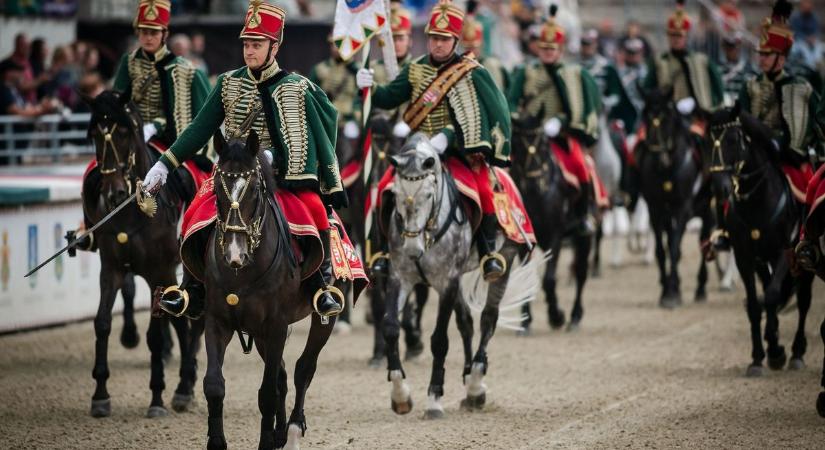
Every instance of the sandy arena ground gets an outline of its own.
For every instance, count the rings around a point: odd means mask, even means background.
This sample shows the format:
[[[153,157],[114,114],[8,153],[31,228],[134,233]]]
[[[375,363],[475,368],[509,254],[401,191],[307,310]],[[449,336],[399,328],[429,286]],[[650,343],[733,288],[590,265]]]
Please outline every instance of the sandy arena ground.
[[[391,412],[386,371],[367,369],[372,331],[363,324],[363,303],[356,310],[356,326],[349,336],[336,335],[321,355],[317,374],[308,394],[306,413],[309,427],[303,448],[438,449],[649,448],[825,448],[825,422],[815,412],[823,352],[818,326],[825,315],[825,285],[817,280],[807,330],[809,344],[805,370],[772,372],[757,380],[743,377],[750,356],[750,344],[741,285],[735,293],[719,293],[715,275],[711,278],[708,304],[692,303],[698,257],[693,237],[687,237],[682,275],[686,306],[673,312],[658,309],[655,267],[633,264],[621,269],[606,268],[603,278],[591,280],[586,290],[586,314],[579,332],[550,331],[541,299],[534,307],[536,319],[532,336],[523,338],[501,329],[490,346],[488,407],[483,412],[469,413],[458,408],[464,393],[460,378],[461,356],[458,333],[452,326],[445,400],[446,418],[435,422],[422,420],[431,360],[428,350],[420,360],[405,364],[416,407],[410,415],[400,417]],[[137,350],[124,350],[117,340],[122,322],[116,319],[110,347],[112,418],[92,419],[88,412],[92,392],[93,328],[91,321],[52,329],[0,337],[0,448],[203,448],[206,440],[206,403],[200,386],[206,358],[202,353],[196,403],[192,411],[152,420],[143,418],[149,403],[149,357],[144,338]],[[230,345],[224,372],[226,380],[225,427],[230,448],[256,448],[259,431],[257,392],[263,367],[257,356],[243,355],[236,338]],[[289,373],[304,343],[307,328],[305,322],[294,329],[286,355]],[[781,316],[781,339],[788,352],[797,317],[795,311]],[[167,371],[167,405],[177,379],[177,357]],[[560,294],[568,311],[573,288],[564,285]],[[426,336],[432,329],[435,307],[425,313]],[[149,314],[138,314],[138,325],[145,331]]]

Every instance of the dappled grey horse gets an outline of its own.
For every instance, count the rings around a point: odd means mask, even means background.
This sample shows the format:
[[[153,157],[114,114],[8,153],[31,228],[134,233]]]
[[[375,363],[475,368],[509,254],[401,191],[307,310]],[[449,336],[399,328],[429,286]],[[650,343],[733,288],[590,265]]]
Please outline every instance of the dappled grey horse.
[[[396,201],[386,225],[391,259],[384,323],[389,379],[392,383],[391,399],[392,409],[399,414],[406,414],[412,410],[412,400],[399,355],[399,315],[407,298],[417,284],[426,283],[440,293],[436,326],[431,338],[431,350],[434,357],[425,418],[440,418],[445,414],[441,401],[444,391],[445,361],[448,349],[448,326],[453,310],[462,338],[465,361],[463,374],[467,392],[461,406],[473,409],[481,409],[486,401],[486,388],[483,379],[488,369],[486,347],[496,328],[501,303],[511,271],[489,285],[485,305],[481,314],[481,337],[477,353],[472,354],[473,325],[471,315],[461,289],[461,276],[478,268],[478,260],[473,243],[473,221],[462,206],[462,199],[450,174],[444,170],[438,154],[424,134],[414,134],[391,161],[397,171],[391,191]],[[509,268],[523,246],[499,238],[499,251],[505,258]]]

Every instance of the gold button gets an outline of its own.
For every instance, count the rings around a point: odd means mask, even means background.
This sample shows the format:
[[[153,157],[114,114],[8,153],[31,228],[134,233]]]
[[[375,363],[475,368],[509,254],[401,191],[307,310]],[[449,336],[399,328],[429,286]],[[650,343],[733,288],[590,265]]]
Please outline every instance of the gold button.
[[[121,244],[126,244],[128,241],[128,234],[124,232],[121,232],[117,234],[117,241]]]
[[[672,191],[673,185],[671,181],[665,181],[663,184],[663,190],[666,192],[668,192]]]
[[[236,210],[239,209],[239,203],[237,202],[232,202],[231,204],[231,208]]]
[[[226,302],[231,306],[236,306],[239,302],[239,297],[235,294],[230,294],[226,296]]]
[[[536,152],[536,147],[532,145],[528,147],[528,153],[531,154],[535,154]]]
[[[753,229],[751,232],[751,236],[752,240],[759,240],[761,237],[761,233],[759,229]]]

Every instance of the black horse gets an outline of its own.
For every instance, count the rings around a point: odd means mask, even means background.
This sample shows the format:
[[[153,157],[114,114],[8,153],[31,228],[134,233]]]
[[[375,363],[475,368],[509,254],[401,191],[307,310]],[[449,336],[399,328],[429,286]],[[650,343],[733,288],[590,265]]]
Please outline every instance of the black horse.
[[[813,259],[814,266],[812,268],[817,275],[825,282],[825,257],[822,256],[825,254],[825,207],[821,207],[814,209],[805,222],[806,236],[813,244],[819,247],[818,253],[818,257]],[[819,415],[825,418],[825,392],[820,392],[816,404]],[[820,330],[820,337],[825,344],[825,320],[821,323]],[[822,371],[821,386],[825,389],[825,360]]]
[[[681,256],[681,244],[687,223],[693,216],[696,199],[701,198],[705,214],[703,235],[709,235],[710,224],[708,191],[702,196],[698,196],[702,185],[701,152],[692,138],[687,121],[676,109],[671,93],[656,89],[648,91],[641,90],[645,103],[642,119],[646,130],[646,138],[638,143],[634,152],[637,160],[640,192],[649,206],[651,226],[654,232],[656,256],[660,274],[661,293],[659,305],[667,309],[681,305],[682,300],[678,267]],[[705,285],[707,278],[706,263],[701,261],[696,297],[697,302],[705,299]],[[663,239],[667,236],[667,252]]]
[[[117,292],[121,289],[126,299],[134,297],[134,284],[128,282],[131,272],[143,277],[152,288],[177,284],[176,269],[180,261],[176,229],[185,199],[174,190],[169,189],[157,196],[157,213],[150,219],[133,203],[122,210],[93,234],[94,241],[98,247],[101,262],[99,307],[94,322],[96,340],[93,376],[97,384],[92,400],[91,416],[103,417],[111,415],[111,403],[106,384],[109,376],[107,352],[112,320],[112,309]],[[159,156],[147,148],[143,139],[141,118],[135,105],[117,93],[106,90],[94,99],[86,99],[92,112],[89,134],[95,145],[97,165],[84,180],[83,197],[84,215],[94,224],[139,188],[138,178],[147,172]],[[199,345],[200,327],[184,318],[171,319],[152,317],[147,334],[147,341],[151,354],[151,371],[150,388],[153,396],[146,416],[155,417],[167,415],[162,396],[165,387],[163,354],[164,350],[164,332],[170,320],[176,330],[181,352],[181,376],[172,403],[174,410],[185,411],[193,397]],[[194,193],[194,182],[186,172],[170,174],[177,186]],[[132,305],[127,300],[125,334],[129,324],[134,324]],[[137,344],[137,338],[123,345]]]
[[[404,143],[404,139],[393,134],[394,119],[388,111],[374,110],[370,118],[372,162],[368,186],[360,178],[349,192],[350,205],[349,214],[363,214],[366,195],[378,195],[367,191],[372,187],[376,188],[380,178],[390,166],[389,157],[398,153]],[[383,334],[383,318],[385,314],[385,296],[388,277],[378,273],[371,273],[370,298],[370,311],[368,319],[373,325],[374,332],[373,349],[369,364],[373,368],[379,368],[385,359],[386,345]],[[406,347],[405,360],[411,360],[421,355],[424,350],[421,328],[421,316],[423,308],[428,299],[429,287],[424,284],[418,284],[415,289],[415,301],[405,303],[401,321]],[[381,233],[377,212],[368,219],[371,223],[370,236]],[[364,244],[364,261],[370,261],[381,249],[367,248]],[[365,218],[361,216],[360,227],[364,230]]]
[[[776,370],[783,368],[787,359],[784,347],[779,344],[777,308],[786,303],[795,288],[797,299],[799,318],[789,369],[799,369],[804,367],[803,357],[806,350],[805,321],[811,303],[812,273],[804,272],[797,277],[792,276],[787,253],[797,239],[802,211],[795,202],[785,178],[779,167],[778,154],[772,142],[770,130],[738,107],[713,112],[708,116],[710,144],[710,170],[714,194],[718,201],[728,201],[729,205],[725,220],[741,277],[746,290],[747,312],[750,323],[752,346],[752,361],[747,370],[748,377],[762,375],[762,363],[766,355],[762,344],[761,322],[763,309],[766,316],[764,338],[768,345],[767,353],[769,368]],[[764,301],[758,299],[755,276],[759,277],[763,285]]]
[[[267,169],[267,160],[260,151],[258,136],[253,130],[246,141],[230,140],[227,144],[221,136],[216,136],[215,145],[220,161],[214,172],[214,191],[216,195],[218,222],[208,234],[204,272],[206,292],[206,348],[208,360],[203,389],[208,403],[208,448],[226,448],[223,424],[223,405],[225,385],[222,369],[226,348],[236,332],[244,345],[250,345],[243,337],[241,330],[249,335],[265,364],[263,378],[258,397],[258,405],[262,416],[259,448],[268,449],[284,447],[297,448],[298,441],[306,429],[304,410],[305,395],[316,369],[317,360],[333,329],[334,316],[326,326],[318,314],[314,314],[310,300],[314,294],[301,281],[304,273],[311,270],[311,262],[300,263],[292,249],[288,225],[279,206],[273,198],[277,186],[272,171]],[[295,404],[288,421],[286,417],[287,375],[282,357],[290,325],[305,318],[311,314],[311,326],[306,346],[295,367]]]
[[[548,305],[548,313],[550,326],[555,329],[561,328],[566,322],[565,312],[559,307],[556,291],[557,277],[556,273],[563,239],[567,236],[571,237],[574,254],[573,267],[576,283],[576,294],[568,330],[576,330],[583,316],[582,294],[588,275],[588,260],[593,244],[593,237],[575,232],[569,233],[571,226],[569,214],[572,197],[578,194],[565,181],[558,163],[552,155],[550,144],[539,124],[521,121],[514,124],[511,174],[519,189],[529,216],[533,223],[538,245],[542,250],[551,252],[543,278],[543,287]],[[532,318],[530,304],[526,303],[522,309],[525,316],[523,323],[524,333],[528,333]]]

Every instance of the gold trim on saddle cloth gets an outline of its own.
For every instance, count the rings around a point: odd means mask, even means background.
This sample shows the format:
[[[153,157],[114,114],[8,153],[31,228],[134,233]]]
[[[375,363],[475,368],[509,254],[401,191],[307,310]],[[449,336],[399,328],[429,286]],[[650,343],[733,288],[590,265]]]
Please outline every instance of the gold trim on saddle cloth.
[[[462,61],[449,67],[438,75],[423,92],[418,98],[413,101],[405,112],[403,116],[404,121],[409,125],[411,129],[416,130],[424,121],[429,114],[444,100],[451,88],[474,69],[481,66],[475,59],[464,57]]]

